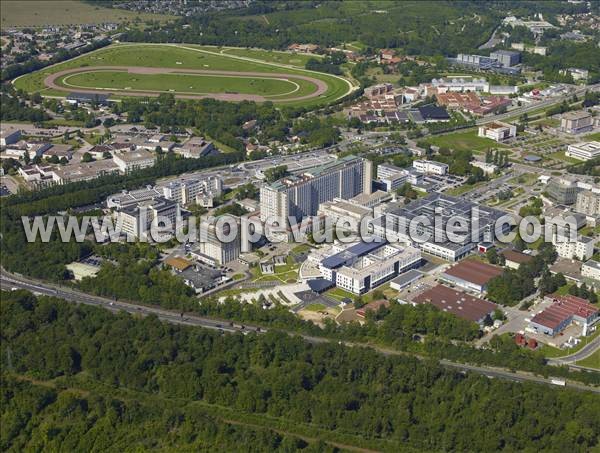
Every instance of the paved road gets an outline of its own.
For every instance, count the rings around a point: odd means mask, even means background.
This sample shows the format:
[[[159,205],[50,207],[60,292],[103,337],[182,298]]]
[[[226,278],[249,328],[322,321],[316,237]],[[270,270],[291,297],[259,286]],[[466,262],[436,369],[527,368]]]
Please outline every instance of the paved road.
[[[562,357],[550,359],[549,362],[555,365],[572,364],[578,361],[585,359],[599,349],[600,349],[600,336],[597,336],[591,341],[586,345],[578,351],[570,355]]]
[[[113,312],[124,311],[142,316],[155,315],[161,320],[177,324],[195,326],[226,332],[246,332],[265,333],[267,329],[252,325],[242,325],[233,322],[202,317],[128,302],[116,301],[106,298],[94,296],[70,289],[64,288],[14,275],[0,270],[0,287],[9,290],[15,288],[27,289],[35,294],[40,294],[58,297],[71,302],[103,307]],[[522,382],[526,381],[548,385],[553,385],[549,379],[518,371],[514,373],[505,369],[463,364],[440,359],[440,364],[446,367],[455,369],[465,373],[469,371],[495,378],[499,378]],[[349,347],[366,347],[388,356],[410,356],[420,359],[424,357],[404,352],[368,345],[342,341],[338,341],[339,344]],[[300,337],[312,344],[333,343],[337,340],[298,334],[293,332],[285,332],[290,335]],[[575,382],[568,382],[565,386],[578,390],[589,391],[600,394],[600,387],[593,387]]]

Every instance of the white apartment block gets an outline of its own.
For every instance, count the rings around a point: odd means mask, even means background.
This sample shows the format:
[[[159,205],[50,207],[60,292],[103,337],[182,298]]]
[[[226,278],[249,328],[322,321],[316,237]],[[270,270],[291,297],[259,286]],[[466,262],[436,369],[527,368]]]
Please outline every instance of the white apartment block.
[[[571,241],[567,238],[559,238],[555,233],[552,242],[556,249],[558,255],[564,258],[571,259],[576,258],[582,261],[586,260],[592,256],[594,252],[594,239],[590,237],[580,236],[575,241]]]
[[[151,199],[143,201],[135,205],[128,206],[120,209],[116,212],[117,222],[122,222],[122,232],[131,237],[149,239],[149,231],[153,225],[164,227],[171,227],[164,233],[168,235],[175,232],[176,223],[180,216],[179,204],[160,197]]]
[[[241,236],[239,233],[234,236],[232,241],[221,241],[217,234],[219,226],[217,224],[219,218],[215,218],[210,221],[204,219],[200,225],[200,241],[197,248],[191,254],[199,260],[212,265],[222,265],[235,260],[240,256],[241,246]],[[226,237],[231,233],[230,229],[231,225],[228,223],[224,223],[220,232]],[[239,218],[237,223],[238,233],[240,227]]]
[[[479,137],[489,138],[497,142],[501,142],[509,139],[516,136],[517,131],[516,126],[506,123],[498,121],[479,126],[478,133]]]
[[[177,202],[182,205],[186,205],[196,203],[197,199],[207,196],[213,198],[220,195],[223,189],[222,179],[218,176],[212,176],[207,178],[191,179],[184,179],[177,181],[173,181],[162,187],[164,197]]]
[[[498,166],[494,164],[476,160],[474,160],[470,162],[471,165],[482,170],[483,170],[484,174],[489,175],[494,173],[498,170]]]
[[[447,164],[434,161],[424,160],[413,160],[413,166],[418,172],[426,174],[444,175],[447,174],[449,166]]]
[[[585,277],[600,281],[600,262],[593,260],[589,260],[582,264],[581,273],[583,277]]]
[[[600,142],[596,141],[592,141],[588,142],[584,142],[568,145],[567,150],[565,153],[566,156],[575,158],[584,161],[590,160],[600,156]]]

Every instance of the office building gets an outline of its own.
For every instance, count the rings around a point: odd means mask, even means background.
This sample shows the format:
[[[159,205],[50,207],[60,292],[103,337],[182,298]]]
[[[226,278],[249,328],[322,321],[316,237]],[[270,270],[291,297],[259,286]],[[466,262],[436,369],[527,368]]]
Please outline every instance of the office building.
[[[260,215],[263,222],[269,220],[277,223],[281,226],[288,226],[288,218],[291,224],[300,223],[305,217],[316,215],[320,205],[335,198],[348,199],[362,193],[371,194],[371,175],[372,163],[368,160],[351,156],[347,156],[321,166],[305,170],[301,174],[287,176],[276,182],[267,186],[263,186],[260,191]]]
[[[507,50],[498,50],[490,53],[490,58],[495,60],[504,67],[512,67],[518,65],[521,61],[521,56],[520,52]]]
[[[139,202],[135,205],[131,205],[120,209],[116,212],[117,222],[122,222],[122,232],[131,237],[149,239],[150,230],[153,224],[163,227],[171,227],[163,234],[169,235],[175,232],[176,223],[180,217],[179,204],[161,197],[155,197],[155,198]]]
[[[498,121],[493,122],[483,125],[479,126],[478,131],[478,136],[481,137],[489,138],[497,142],[502,142],[511,138],[516,137],[517,129],[514,125]]]
[[[577,197],[580,190],[576,182],[563,178],[552,178],[548,181],[547,188],[547,192],[550,197],[560,204],[566,204],[568,205],[576,203]]]
[[[583,214],[590,217],[596,217],[600,216],[600,193],[589,191],[582,191],[577,194],[575,209],[575,211]]]
[[[223,186],[222,179],[218,176],[211,176],[206,178],[188,179],[183,179],[176,181],[170,181],[167,185],[162,187],[164,197],[175,201],[183,205],[193,204],[197,202],[198,197],[209,196],[211,199],[220,195],[223,190]]]
[[[531,320],[528,329],[538,333],[541,333],[553,337],[561,332],[572,323],[584,326],[589,326],[595,323],[598,319],[600,315],[599,309],[584,299],[570,295],[562,296],[555,294],[547,295],[545,299],[552,302],[550,306],[541,312],[536,314]]]
[[[383,203],[391,200],[392,198],[390,194],[384,191],[378,190],[368,194],[366,193],[360,194],[348,200],[352,203],[356,205],[361,206],[368,208],[373,208]]]
[[[595,158],[600,157],[600,142],[596,141],[592,141],[590,142],[585,142],[568,145],[567,150],[564,154],[568,157],[572,157],[583,161],[587,161]]]
[[[419,172],[417,168],[413,167],[409,168],[403,168],[390,164],[380,164],[377,168],[377,177],[381,182],[387,192],[391,192],[401,187],[406,183],[410,183],[412,185],[420,185],[423,181],[423,172]],[[421,168],[430,166],[422,164],[418,166]],[[439,171],[443,170],[441,167],[436,169]]]
[[[430,94],[441,94],[449,92],[489,92],[490,86],[488,82],[484,79],[480,79],[468,77],[460,78],[448,78],[432,79],[431,83],[431,87],[435,89],[435,93]]]
[[[124,190],[121,192],[107,197],[106,204],[108,208],[116,208],[121,209],[129,206],[136,205],[142,202],[163,196],[163,193],[158,188],[151,186],[147,186],[147,187],[140,189],[130,191]]]
[[[115,163],[119,168],[121,172],[126,173],[154,166],[155,158],[153,153],[146,150],[140,149],[138,150],[113,155],[113,159]]]
[[[223,223],[221,230],[217,224],[219,217],[208,220],[203,220],[200,225],[200,240],[197,247],[191,253],[195,258],[212,266],[220,266],[237,259],[240,255],[241,247],[241,235],[239,232],[240,225],[239,218],[235,218],[237,223],[238,233],[233,236],[231,241],[221,241],[216,232],[222,233],[224,239],[233,233],[231,230],[232,226],[229,222]],[[228,216],[230,219],[234,216]]]
[[[335,282],[336,286],[354,294],[363,294],[408,270],[419,266],[421,262],[421,252],[414,247],[391,244],[385,241],[376,241],[368,243],[364,242],[355,243],[347,247],[332,247],[334,253],[324,258],[319,264],[319,268],[324,279]]]
[[[399,204],[373,220],[373,234],[391,241],[398,241],[414,245],[425,252],[449,261],[455,261],[463,257],[476,247],[479,242],[485,241],[487,236],[492,234],[497,220],[505,214],[501,211],[459,198],[440,193],[433,193],[404,206]],[[466,227],[466,233],[456,234],[452,241],[448,238],[446,233],[449,220],[459,218]],[[410,230],[411,221],[418,217],[430,219],[429,225],[418,224],[417,232],[424,241],[413,241]],[[509,225],[502,225],[504,233],[508,232]],[[478,218],[475,222],[475,213]]]
[[[424,160],[413,160],[413,166],[419,173],[428,174],[443,175],[447,174],[449,166],[447,164],[434,161]]]
[[[347,225],[348,228],[353,227],[355,233],[356,231],[357,233],[361,220],[365,217],[372,214],[373,210],[370,208],[364,207],[342,199],[336,198],[334,200],[322,203],[317,212],[317,216],[319,217],[320,227],[324,227],[326,218],[333,224]]]
[[[585,111],[577,111],[575,112],[568,112],[563,114],[561,118],[561,131],[572,134],[576,134],[580,133],[587,132],[593,129],[593,117],[589,112]]]
[[[192,137],[180,146],[174,148],[174,152],[185,158],[199,158],[219,154],[218,148],[217,150],[211,141],[207,141],[202,137]]]

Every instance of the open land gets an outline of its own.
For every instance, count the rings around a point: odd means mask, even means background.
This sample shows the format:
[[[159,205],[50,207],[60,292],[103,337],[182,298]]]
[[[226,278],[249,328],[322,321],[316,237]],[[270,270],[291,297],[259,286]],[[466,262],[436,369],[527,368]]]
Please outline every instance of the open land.
[[[309,105],[324,104],[340,99],[354,89],[351,83],[341,77],[301,69],[296,66],[257,59],[264,54],[268,55],[272,52],[244,49],[225,49],[243,51],[245,55],[253,54],[253,58],[225,53],[217,48],[188,45],[152,44],[118,44],[102,49],[15,79],[15,86],[29,92],[39,91],[43,96],[64,96],[70,92],[109,93],[115,96],[157,96],[162,93],[171,93],[180,98],[196,99],[207,97],[233,101],[249,100],[258,102],[269,101],[290,105]],[[288,54],[287,63],[298,55]]]

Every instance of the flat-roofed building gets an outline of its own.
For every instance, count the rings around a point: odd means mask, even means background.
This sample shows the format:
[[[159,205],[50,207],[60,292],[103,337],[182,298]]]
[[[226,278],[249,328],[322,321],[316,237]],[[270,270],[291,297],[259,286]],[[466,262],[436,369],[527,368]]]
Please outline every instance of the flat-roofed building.
[[[475,259],[466,259],[454,265],[439,276],[443,280],[461,287],[468,290],[479,292],[483,292],[487,290],[487,286],[490,280],[501,275],[503,271],[501,267],[491,265]]]
[[[600,193],[596,193],[591,191],[581,191],[577,195],[575,210],[576,211],[583,214],[587,216],[594,217],[600,216]]]
[[[583,261],[591,257],[594,252],[594,245],[595,241],[594,238],[580,235],[575,240],[571,240],[567,237],[562,237],[557,234],[553,234],[552,242],[557,252],[558,256],[571,259],[576,258]]]
[[[0,146],[5,146],[13,144],[18,142],[21,138],[21,131],[22,130],[3,126],[0,130]]]
[[[348,199],[362,193],[371,194],[371,173],[372,165],[370,161],[354,156],[347,156],[321,166],[305,170],[301,174],[287,176],[274,183],[262,187],[260,191],[260,215],[261,221],[269,221],[273,223],[278,223],[280,227],[288,226],[288,218],[292,218],[291,222],[298,224],[306,217],[316,215],[320,205],[335,198]]]
[[[200,177],[193,179],[189,178],[172,181],[161,187],[164,197],[175,201],[183,205],[194,204],[199,197],[208,195],[211,199],[220,195],[223,190],[223,186],[222,179],[218,176],[211,176],[203,178]]]
[[[155,156],[152,152],[142,149],[135,149],[137,150],[114,155],[113,159],[119,168],[121,172],[126,173],[154,166],[155,160]]]
[[[481,326],[483,326],[487,317],[491,315],[497,307],[497,305],[484,299],[478,298],[461,291],[454,289],[442,284],[438,285],[425,291],[414,298],[411,302],[419,304],[427,303],[433,305],[442,311],[452,314],[463,319],[477,323]]]
[[[570,205],[576,202],[578,193],[580,192],[580,189],[575,181],[563,178],[556,178],[552,177],[547,184],[547,192],[551,198],[552,198],[560,204],[565,204]]]
[[[240,217],[228,216],[231,219],[235,219],[237,227],[237,234],[232,235],[232,225],[227,222],[220,226],[218,225],[219,217],[202,220],[200,226],[200,240],[197,247],[193,250],[191,254],[200,261],[204,262],[213,266],[223,265],[239,258],[241,250]],[[221,240],[218,235],[222,233],[224,239],[231,235],[231,240]]]
[[[334,253],[323,258],[318,265],[324,279],[334,282],[339,287],[354,294],[363,294],[395,277],[399,274],[413,268],[418,267],[421,263],[421,253],[418,249],[408,246],[404,247],[398,244],[393,244],[383,241],[375,241],[370,243],[360,242],[344,247],[333,248]]]
[[[504,212],[460,198],[436,192],[414,201],[406,205],[399,203],[389,208],[373,220],[373,231],[374,235],[391,240],[412,244],[427,253],[451,261],[455,261],[465,256],[489,235],[494,231],[496,221],[505,214]],[[412,239],[410,228],[411,220],[421,216],[431,219],[430,224],[421,224],[419,234],[424,240],[417,241]],[[454,237],[449,238],[447,225],[450,220],[459,218],[466,227],[466,231],[460,233],[456,231]],[[509,225],[502,225],[504,233],[508,233]],[[478,222],[473,221],[473,216],[477,212]],[[433,222],[436,214],[440,222]]]
[[[593,129],[593,117],[589,112],[585,111],[577,111],[575,112],[568,112],[563,114],[561,118],[561,130],[564,132],[574,134],[581,133],[589,131]]]
[[[570,295],[562,296],[555,294],[547,295],[545,299],[551,301],[552,305],[534,316],[530,321],[529,328],[536,332],[554,337],[572,323],[589,326],[593,324],[598,320],[600,312],[596,307],[584,299]]]
[[[366,193],[360,194],[350,199],[349,202],[356,205],[368,208],[372,208],[392,199],[391,195],[384,191],[378,190],[368,194]]]
[[[347,228],[351,228],[353,232],[358,233],[358,228],[362,219],[373,212],[371,208],[364,207],[336,197],[334,200],[322,203],[317,211],[317,215],[320,220],[320,227],[323,227],[327,218],[329,222],[341,226],[345,224]]]
[[[161,197],[156,197],[149,200],[145,200],[136,204],[119,209],[116,213],[117,222],[121,222],[122,232],[131,237],[149,239],[149,231],[154,224],[165,228],[164,234],[169,235],[175,232],[176,224],[180,215],[179,205],[173,201],[167,200]]]
[[[522,264],[526,264],[532,261],[533,257],[530,255],[525,254],[515,250],[507,249],[501,253],[505,259],[505,266],[517,270]]]
[[[581,160],[586,161],[593,159],[600,156],[600,142],[596,141],[592,141],[590,142],[585,142],[573,144],[568,145],[567,150],[565,153],[566,156]]]
[[[71,164],[63,166],[54,166],[48,173],[54,182],[61,184],[72,182],[87,181],[95,179],[99,177],[111,174],[119,174],[119,168],[112,160],[108,159],[85,163]]]
[[[478,133],[479,137],[489,138],[497,142],[502,142],[514,137],[516,137],[517,130],[515,126],[511,124],[498,121],[495,121],[479,126]]]
[[[212,142],[206,140],[202,137],[192,137],[181,145],[180,147],[175,147],[174,152],[186,158],[199,158],[219,154],[218,149],[214,146]]]
[[[418,172],[426,174],[444,175],[447,174],[449,166],[447,164],[439,162],[427,160],[413,160],[413,166]]]
[[[600,282],[600,262],[595,260],[591,259],[582,264],[581,271],[582,276],[596,280]]]

